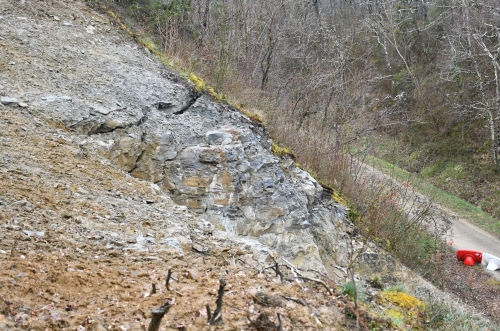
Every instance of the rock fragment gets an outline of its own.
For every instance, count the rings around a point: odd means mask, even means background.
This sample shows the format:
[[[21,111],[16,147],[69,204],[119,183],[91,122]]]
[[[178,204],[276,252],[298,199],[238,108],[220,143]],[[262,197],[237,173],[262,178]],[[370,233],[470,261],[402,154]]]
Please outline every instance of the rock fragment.
[[[5,96],[4,96],[0,98],[0,102],[5,105],[16,104],[18,103],[18,100],[16,98]],[[12,62],[8,64],[15,64]]]

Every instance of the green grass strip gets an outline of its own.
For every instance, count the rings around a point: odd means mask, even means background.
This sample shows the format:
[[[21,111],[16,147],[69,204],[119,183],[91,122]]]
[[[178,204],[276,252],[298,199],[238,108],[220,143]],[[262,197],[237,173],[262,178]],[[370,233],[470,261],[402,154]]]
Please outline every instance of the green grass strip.
[[[500,237],[500,221],[469,203],[445,191],[440,189],[416,175],[383,160],[372,156],[369,156],[364,159],[364,162],[378,169],[395,180],[402,182],[407,182],[418,192],[431,198],[431,200],[439,204],[455,213],[459,216],[468,220],[472,223]]]

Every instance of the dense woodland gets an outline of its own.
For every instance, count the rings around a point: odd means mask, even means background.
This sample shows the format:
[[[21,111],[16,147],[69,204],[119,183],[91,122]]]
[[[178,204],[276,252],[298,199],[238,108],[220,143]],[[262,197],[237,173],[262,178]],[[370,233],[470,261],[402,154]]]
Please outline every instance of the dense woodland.
[[[141,24],[140,30],[156,33],[161,50],[182,60],[187,71],[197,73],[218,91],[230,96],[232,103],[253,112],[258,109],[263,112],[267,125],[275,139],[297,152],[298,162],[332,182],[337,189],[348,196],[356,189],[347,183],[353,174],[345,171],[346,153],[366,153],[378,156],[425,177],[496,216],[500,216],[499,188],[500,144],[500,7],[497,0],[165,0],[123,0],[116,2]]]

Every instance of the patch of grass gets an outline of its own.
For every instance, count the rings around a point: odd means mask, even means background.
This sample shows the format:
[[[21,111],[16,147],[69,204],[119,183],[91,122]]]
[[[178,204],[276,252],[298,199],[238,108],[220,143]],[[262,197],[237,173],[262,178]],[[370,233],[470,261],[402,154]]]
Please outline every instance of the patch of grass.
[[[350,281],[348,282],[342,286],[342,292],[343,294],[348,296],[350,300],[354,300],[354,295],[355,289],[354,282]],[[359,301],[363,302],[365,300],[366,296],[364,292],[362,287],[358,285],[356,288],[357,296]]]
[[[445,191],[440,189],[415,175],[385,161],[375,157],[367,157],[366,162],[375,167],[386,174],[399,181],[408,183],[419,193],[429,196],[436,202],[464,218],[468,219],[473,223],[494,234],[500,237],[500,222],[490,215],[469,203]],[[460,167],[454,172],[462,171]],[[433,169],[428,169],[429,172]]]
[[[235,107],[239,110],[245,115],[251,119],[252,121],[264,124],[264,120],[263,115],[257,112],[252,112],[248,111],[241,107]]]
[[[458,164],[458,165],[452,163],[448,163],[444,168],[441,173],[440,175],[443,179],[447,179],[450,178],[456,180],[458,180],[462,178],[464,169],[463,165]]]
[[[282,146],[277,143],[273,141],[272,144],[271,149],[274,155],[281,157],[285,157],[288,156],[292,158],[293,159],[295,159],[295,155],[291,150],[286,147]]]
[[[370,278],[370,284],[374,287],[379,289],[383,289],[384,287],[384,285],[381,277],[377,273]]]
[[[434,177],[442,166],[441,163],[437,163],[430,165],[422,169],[421,173],[424,178]]]
[[[500,280],[493,279],[489,279],[486,283],[488,285],[499,287],[500,287]]]
[[[392,292],[399,292],[408,293],[408,288],[403,284],[398,284],[396,285],[392,285],[386,288],[385,291]]]
[[[479,331],[486,331],[499,330],[499,328],[483,317],[479,314],[464,309],[464,308],[457,306],[450,300],[441,299],[433,300],[429,297],[430,300],[427,300],[425,309],[424,309],[422,317],[422,328],[429,330],[452,331],[468,331],[472,330]]]

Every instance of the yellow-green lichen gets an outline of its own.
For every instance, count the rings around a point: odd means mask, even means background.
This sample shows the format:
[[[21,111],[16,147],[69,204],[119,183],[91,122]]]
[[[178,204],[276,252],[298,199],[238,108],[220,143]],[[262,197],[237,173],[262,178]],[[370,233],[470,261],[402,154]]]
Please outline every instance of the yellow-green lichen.
[[[201,91],[205,91],[207,92],[218,101],[222,101],[225,97],[222,93],[217,93],[213,87],[211,86],[206,85],[203,79],[198,77],[193,73],[189,73],[189,79],[195,86],[196,91],[201,92]]]
[[[397,291],[385,291],[381,293],[381,298],[393,304],[405,309],[410,309],[415,308],[422,309],[426,306],[422,301],[406,293]]]
[[[386,315],[392,320],[394,324],[398,326],[402,326],[404,321],[404,315],[400,312],[396,310],[392,309],[389,309],[385,311]]]
[[[253,113],[245,110],[240,107],[241,108],[236,108],[238,109],[251,120],[255,122],[262,123],[264,123],[264,119],[263,118],[260,114],[256,113]]]
[[[201,91],[205,89],[205,84],[204,80],[196,76],[194,73],[190,73],[189,78],[190,80],[195,86],[196,91]]]
[[[281,146],[274,142],[272,142],[272,150],[273,154],[277,156],[282,157],[288,156],[294,159],[295,159],[295,156],[293,152],[289,149],[285,147]]]
[[[397,322],[403,320],[406,325],[416,325],[425,308],[425,304],[418,299],[404,292],[396,291],[384,291],[379,294],[377,301],[381,306],[387,307],[385,314],[393,320],[395,324],[402,325]]]
[[[330,185],[325,182],[320,178],[316,172],[308,169],[303,169],[306,171],[321,185],[325,192],[329,193],[330,194],[330,198],[336,202],[345,206],[349,206],[347,202],[337,190],[336,190]],[[356,218],[360,218],[356,211],[352,211],[357,215]]]
[[[347,205],[347,201],[342,197],[338,191],[334,190],[333,189],[333,193],[330,194],[331,199],[340,204],[348,206]]]

